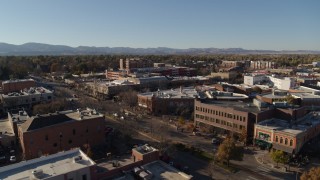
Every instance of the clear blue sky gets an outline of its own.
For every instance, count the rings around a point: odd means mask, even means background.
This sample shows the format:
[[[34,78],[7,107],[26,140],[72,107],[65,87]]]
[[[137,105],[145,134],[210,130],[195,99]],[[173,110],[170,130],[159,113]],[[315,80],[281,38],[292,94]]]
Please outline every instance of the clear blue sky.
[[[75,47],[81,45],[91,46],[128,47],[157,47],[190,48],[196,47],[203,48],[209,47],[226,48],[264,49],[277,50],[320,50],[320,0],[196,0],[96,0],[1,0],[0,5],[0,42],[15,44],[22,44],[28,42],[34,42],[67,45]]]

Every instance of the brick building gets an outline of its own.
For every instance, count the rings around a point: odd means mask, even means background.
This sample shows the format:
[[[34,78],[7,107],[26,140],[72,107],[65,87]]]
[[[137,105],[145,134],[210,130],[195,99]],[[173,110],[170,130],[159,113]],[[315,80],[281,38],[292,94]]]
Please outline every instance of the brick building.
[[[228,101],[206,100],[202,100],[196,99],[195,101],[194,120],[196,125],[208,125],[213,127],[217,131],[223,133],[227,133],[232,132],[240,134],[244,130],[246,131],[249,137],[253,136],[254,123],[262,120],[267,119],[273,110],[261,110],[254,106],[250,103],[245,103],[237,101]]]
[[[191,109],[189,110],[192,111],[194,106],[194,99],[196,95],[197,97],[197,92],[193,87],[191,88],[182,88],[182,87],[179,89],[174,89],[163,91],[158,90],[157,92],[150,92],[138,94],[138,105],[145,108],[150,112],[156,115],[169,114],[176,114],[177,112],[182,113],[179,111]]]
[[[93,146],[102,144],[105,142],[104,135],[104,116],[91,109],[87,109],[83,110],[73,111],[72,110],[46,114],[44,115],[38,115],[30,117],[25,114],[27,113],[10,116],[12,121],[17,127],[18,135],[22,149],[23,154],[25,159],[32,159],[47,154],[52,154],[64,150],[68,150],[75,147],[81,147],[86,144]]]
[[[263,146],[283,151],[290,154],[296,154],[300,152],[303,147],[303,145],[309,142],[320,134],[320,117],[319,112],[311,112],[298,120],[294,121],[287,121],[282,119],[278,119],[274,118],[263,121],[255,125],[254,135],[255,143],[256,145]]]
[[[17,80],[11,80],[3,81],[2,84],[2,93],[6,94],[10,92],[17,92],[21,90],[26,88],[35,87],[36,85],[34,80],[32,79],[21,79]]]

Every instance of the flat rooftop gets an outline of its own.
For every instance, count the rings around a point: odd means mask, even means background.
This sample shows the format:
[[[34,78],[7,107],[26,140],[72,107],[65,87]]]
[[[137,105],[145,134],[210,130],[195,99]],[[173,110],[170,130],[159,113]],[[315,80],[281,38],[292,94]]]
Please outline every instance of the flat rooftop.
[[[14,80],[10,80],[2,81],[2,84],[14,83],[19,82],[24,82],[31,81],[36,82],[32,79],[18,79]]]
[[[107,172],[105,171],[110,171],[114,169],[120,168],[127,165],[134,163],[133,157],[130,155],[125,155],[127,156],[123,156],[119,158],[117,158],[109,159],[103,162],[97,164],[98,171]]]
[[[298,97],[302,99],[319,99],[320,97],[319,95],[315,95],[310,93],[304,92],[292,92],[291,95]]]
[[[136,151],[140,153],[141,154],[146,154],[156,151],[158,151],[158,149],[152,147],[146,144],[145,145],[134,148],[133,147],[133,151]]]
[[[10,122],[9,119],[0,119],[0,139],[4,136],[15,136],[15,135]]]
[[[98,113],[97,111],[93,109],[87,108],[88,109],[79,110],[81,109],[76,110],[60,111],[59,112],[40,115],[33,116],[31,117],[27,117],[27,118],[23,123],[19,123],[20,126],[24,132],[38,129],[54,125],[71,121],[81,121],[103,117],[103,114]],[[19,118],[20,120],[20,116],[15,116],[15,118]]]
[[[305,131],[311,127],[315,125],[320,124],[320,112],[310,112],[310,113],[303,117],[299,119],[293,124],[291,124],[287,121],[281,119],[277,119],[275,118],[267,120],[260,122],[257,124],[255,125],[258,126],[262,127],[265,129],[275,130],[280,131],[294,135],[297,135]]]
[[[34,179],[32,172],[36,170],[44,172],[39,175],[40,179],[52,178],[52,177],[65,174],[66,173],[94,165],[95,163],[88,157],[79,149],[74,149],[68,151],[62,152],[44,157],[42,157],[28,161],[24,161],[19,163],[6,166],[0,168],[0,179],[5,180],[25,180]],[[75,157],[79,161],[74,161]]]
[[[152,176],[151,180],[187,180],[192,179],[193,176],[185,174],[186,173],[181,172],[165,163],[161,161],[157,161],[141,166],[146,170],[147,170],[151,172],[153,176]]]
[[[251,102],[235,101],[231,101],[213,100],[206,100],[201,103],[206,104],[211,104],[217,106],[228,108],[232,108],[239,111],[249,112],[256,113],[261,112],[269,109],[260,108],[260,109],[257,107]]]
[[[159,90],[155,92],[150,92],[138,94],[141,96],[150,97],[154,96],[158,98],[189,98],[194,99],[197,94],[198,94],[194,87],[185,87],[181,88],[168,90]]]
[[[21,90],[20,92],[13,92],[6,94],[2,94],[2,97],[5,98],[9,98],[25,96],[36,95],[46,94],[50,94],[53,92],[43,87],[32,87],[30,88]]]

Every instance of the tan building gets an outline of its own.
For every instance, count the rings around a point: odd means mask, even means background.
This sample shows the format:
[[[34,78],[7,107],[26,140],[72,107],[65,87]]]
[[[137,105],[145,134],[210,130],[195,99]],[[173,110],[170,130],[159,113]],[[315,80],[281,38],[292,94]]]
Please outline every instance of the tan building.
[[[27,116],[26,113],[15,115],[10,115],[10,119],[17,127],[18,135],[22,149],[23,154],[25,159],[32,159],[47,154],[52,154],[64,150],[68,150],[77,147],[82,147],[86,144],[93,146],[102,144],[105,142],[104,133],[104,116],[91,109],[86,109],[84,110],[72,111],[72,110],[33,116],[31,117]]]
[[[304,144],[311,141],[314,138],[320,134],[320,117],[319,112],[312,112],[301,118],[293,123],[280,119],[275,119],[275,118],[263,121],[255,125],[254,136],[256,145],[267,147],[283,151],[290,154],[296,154],[300,152]]]

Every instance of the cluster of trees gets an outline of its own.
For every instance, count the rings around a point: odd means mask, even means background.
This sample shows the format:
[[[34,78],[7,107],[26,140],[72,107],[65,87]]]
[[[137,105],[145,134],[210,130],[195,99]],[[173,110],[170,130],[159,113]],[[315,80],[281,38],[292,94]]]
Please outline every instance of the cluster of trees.
[[[29,73],[42,73],[57,72],[61,71],[73,74],[78,74],[92,72],[101,72],[107,69],[115,69],[119,68],[119,59],[131,58],[136,57],[154,62],[170,63],[170,64],[182,66],[192,67],[197,69],[199,73],[204,75],[210,73],[222,60],[236,60],[240,61],[247,60],[253,60],[251,61],[259,60],[274,61],[279,67],[292,66],[296,66],[302,63],[310,63],[314,61],[320,61],[320,55],[298,55],[294,54],[290,55],[237,55],[216,54],[218,55],[146,55],[142,56],[132,55],[84,55],[62,56],[0,56],[0,80],[12,78],[24,78]]]
[[[315,167],[311,168],[309,171],[305,171],[300,178],[302,180],[319,180],[320,178],[320,167]]]
[[[230,137],[227,137],[220,145],[216,154],[215,159],[219,161],[220,162],[226,162],[229,167],[229,164],[230,160],[236,160],[241,161],[243,158],[243,154],[244,154],[242,146],[236,146],[236,144],[234,138]]]
[[[33,111],[31,112],[35,115],[36,114],[42,114],[53,113],[57,111],[61,111],[65,110],[66,107],[68,107],[66,101],[61,99],[57,99],[59,100],[55,100],[49,103],[43,104],[38,104],[33,106]]]
[[[289,156],[284,153],[284,152],[280,150],[276,150],[276,151],[271,152],[271,157],[273,161],[277,163],[277,167],[278,166],[278,162],[279,163],[285,164],[288,163],[289,159]]]

